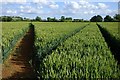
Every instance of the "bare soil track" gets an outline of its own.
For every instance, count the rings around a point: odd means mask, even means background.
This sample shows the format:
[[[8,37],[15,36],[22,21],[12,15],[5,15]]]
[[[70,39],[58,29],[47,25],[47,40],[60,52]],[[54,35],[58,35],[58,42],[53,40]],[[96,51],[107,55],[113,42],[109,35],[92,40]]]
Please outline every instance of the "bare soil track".
[[[29,63],[32,57],[34,48],[34,28],[30,28],[28,32],[27,31],[25,35],[16,45],[16,46],[11,54],[8,58],[4,63],[2,66],[3,70],[2,68],[2,80],[37,80],[36,73],[35,74],[33,67],[29,64],[31,63]]]

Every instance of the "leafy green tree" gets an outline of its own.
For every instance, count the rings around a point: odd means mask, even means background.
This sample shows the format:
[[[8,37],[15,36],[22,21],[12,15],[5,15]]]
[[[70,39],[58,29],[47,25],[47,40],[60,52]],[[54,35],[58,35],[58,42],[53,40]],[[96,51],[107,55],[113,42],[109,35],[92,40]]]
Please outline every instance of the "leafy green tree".
[[[58,21],[55,17],[53,18],[47,17],[47,21],[50,22],[57,22]]]
[[[24,18],[24,21],[32,21],[28,18]]]
[[[52,20],[53,22],[57,22],[58,20],[54,17]]]
[[[102,22],[103,18],[99,15],[97,15],[97,20],[96,18],[97,22]]]
[[[111,22],[115,20],[111,17],[112,16],[107,15],[106,16],[104,19],[104,22]]]
[[[23,21],[23,18],[18,16],[13,16],[12,19],[12,21]]]
[[[120,14],[115,14],[114,19],[115,21],[119,21],[120,23]]]
[[[38,16],[34,19],[37,21],[43,21],[40,19],[42,18]]]
[[[12,21],[12,17],[10,16],[2,16],[1,19],[1,21],[6,22],[8,22]]]
[[[97,21],[96,18],[98,17],[94,16],[89,20],[92,22],[96,22]]]
[[[72,22],[72,17],[66,17],[65,20],[67,22]]]
[[[89,20],[92,22],[102,22],[103,18],[99,15],[95,16],[94,16]]]
[[[64,22],[65,21],[65,17],[63,16],[61,16],[61,22]]]
[[[47,17],[47,21],[50,22],[51,20],[51,18],[49,17]]]
[[[81,19],[73,19],[73,22],[81,22]]]

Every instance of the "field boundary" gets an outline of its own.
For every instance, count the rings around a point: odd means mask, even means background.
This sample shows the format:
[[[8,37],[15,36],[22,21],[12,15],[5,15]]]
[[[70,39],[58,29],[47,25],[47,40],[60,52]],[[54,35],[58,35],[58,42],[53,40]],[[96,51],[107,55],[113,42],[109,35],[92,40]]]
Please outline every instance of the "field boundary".
[[[120,57],[119,59],[120,53],[120,41],[118,40],[113,36],[104,28],[100,25],[98,23],[97,25],[99,29],[102,34],[102,35],[104,38],[108,46],[108,48],[109,46],[112,53],[114,56],[114,57],[118,62],[119,65],[120,63]]]

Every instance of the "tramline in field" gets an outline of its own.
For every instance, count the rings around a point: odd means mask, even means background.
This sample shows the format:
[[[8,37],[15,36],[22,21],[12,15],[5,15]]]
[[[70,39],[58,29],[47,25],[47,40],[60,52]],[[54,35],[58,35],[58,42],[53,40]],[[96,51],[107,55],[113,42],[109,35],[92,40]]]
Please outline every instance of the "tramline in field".
[[[34,42],[35,51],[32,51],[36,54],[32,57],[33,64],[32,64],[37,72],[39,77],[44,78],[63,78],[61,77],[70,78],[77,78],[75,77],[82,78],[120,78],[120,69],[118,65],[117,66],[117,62],[112,54],[109,47],[103,37],[102,34],[96,24],[97,23],[92,23],[84,22],[86,23],[80,22],[53,22],[44,22],[46,23],[40,22],[32,22],[35,27],[35,44]],[[15,45],[15,43],[19,40],[21,36],[24,36],[24,34],[28,28],[28,23],[22,22],[13,22],[9,23],[2,23],[2,29],[3,31],[2,36],[3,58],[5,59],[7,55],[8,55]],[[114,25],[106,28],[112,34],[117,38],[117,32],[114,31],[117,30],[116,25],[113,29],[113,26],[117,24],[115,23],[111,23],[108,25]],[[98,24],[105,25],[105,23],[104,23],[100,23]]]
[[[22,22],[8,22],[10,23],[4,22],[6,23],[2,23],[2,50],[3,60],[5,60],[14,47],[16,43],[24,34],[28,29],[28,23]]]
[[[46,47],[50,45],[52,41],[53,43],[54,40],[58,40],[61,36],[62,37],[71,32],[80,27],[82,27],[88,24],[89,23],[71,23],[67,22],[69,23],[33,23],[35,26],[36,37],[35,46],[41,47],[39,48],[42,49],[46,46]]]
[[[111,53],[109,48],[108,48],[106,43],[105,43],[104,39],[97,26],[93,23],[89,26],[88,26],[78,33],[61,44],[56,50],[52,51],[52,54],[48,55],[44,58],[42,63],[40,63],[39,74],[42,78],[61,78],[59,77],[71,78],[75,77],[82,78],[118,78],[120,74],[120,71],[118,67],[117,68],[117,63]]]
[[[118,31],[119,23],[117,22],[101,22],[103,23],[99,22],[100,25],[104,28],[110,33],[112,33],[110,34],[116,38],[116,39],[120,40],[120,36]]]

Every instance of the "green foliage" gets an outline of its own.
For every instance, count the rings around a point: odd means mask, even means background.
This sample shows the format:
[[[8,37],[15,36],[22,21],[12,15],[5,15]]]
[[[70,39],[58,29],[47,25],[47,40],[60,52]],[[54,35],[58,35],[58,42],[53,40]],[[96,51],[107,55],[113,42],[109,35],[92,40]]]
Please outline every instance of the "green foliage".
[[[73,22],[83,22],[83,19],[73,19]]]
[[[104,40],[104,39],[101,34],[99,30],[95,24],[93,24],[85,28],[80,32],[75,35],[67,40],[63,43],[61,43],[61,47],[60,45],[55,51],[53,51],[51,55],[46,56],[46,58],[44,58],[42,66],[42,71],[40,71],[40,76],[41,74],[43,78],[51,78],[49,77],[56,78],[91,78],[91,79],[96,78],[102,78],[106,79],[111,78],[119,78],[120,74],[120,70],[118,69],[117,64],[108,47]]]
[[[15,22],[8,22],[10,23],[6,22],[3,22],[2,25],[2,50],[3,60],[4,60],[8,57],[9,53],[13,50],[13,48],[18,40],[22,37],[27,30],[28,28],[28,23],[23,23],[19,22],[13,23]]]
[[[110,22],[114,21],[113,17],[112,19],[111,16],[107,15],[106,16],[104,19],[104,22]]]
[[[92,23],[83,29],[81,28],[89,23],[85,23],[81,22],[83,23],[61,22],[48,22],[44,23],[40,22],[33,22],[34,25],[30,24],[30,25],[35,26],[36,37],[35,46],[37,50],[37,59],[35,56],[36,63],[35,65],[37,66],[36,69],[38,73],[41,78],[76,78],[85,79],[92,78],[90,79],[99,78],[107,79],[110,78],[120,78],[120,69],[117,64],[117,63],[114,58],[104,39],[97,26],[93,23]],[[25,29],[27,29],[28,25],[27,23],[21,23],[19,22],[15,23],[11,22],[13,23],[2,23],[2,28],[3,32],[2,37],[2,44],[3,58],[6,54],[4,53],[9,49],[14,49],[10,46],[12,41],[18,41],[18,39],[16,35],[21,34],[22,34]],[[118,24],[116,23],[98,23],[105,25],[106,29],[109,31],[117,38],[118,34],[117,35]],[[79,33],[79,29],[82,29],[82,30]]]
[[[41,19],[38,15],[35,20],[37,21],[41,21]]]
[[[64,22],[65,18],[64,16],[61,16],[61,22]]]
[[[112,34],[116,39],[120,40],[120,39],[119,35],[120,37],[119,33],[119,29],[118,31],[119,26],[119,22],[105,22],[103,23],[98,23],[103,26],[101,27],[104,27],[110,34],[111,32],[111,36]]]
[[[8,22],[12,21],[12,18],[9,16],[2,16],[1,18],[0,16],[0,21]]]
[[[47,22],[57,22],[58,21],[55,17],[53,18],[47,17]]]
[[[92,22],[102,22],[103,18],[99,15],[95,16],[94,16],[89,20]]]
[[[96,23],[91,23],[90,27],[89,25],[81,31],[72,37],[71,37],[64,41],[66,42],[60,43],[60,45],[55,49],[50,51],[51,47],[57,44],[56,41],[60,42],[59,41],[61,37],[67,35],[71,32],[72,32],[80,26],[82,26],[81,27],[85,25],[85,23],[80,23],[82,24],[76,23],[49,23],[43,24],[45,23],[37,24],[39,23],[34,23],[36,27],[36,39],[35,46],[37,47],[38,51],[37,55],[38,55],[40,59],[40,63],[36,64],[40,67],[37,67],[37,70],[41,78],[83,78],[92,78],[90,79],[97,78],[102,78],[106,79],[111,78],[120,78],[120,70],[117,65],[117,63],[114,58],[114,57],[110,51],[110,50],[107,45],[98,28],[95,24]],[[41,58],[42,56],[42,60]]]
[[[120,22],[120,14],[115,14],[114,18],[115,20]]]

